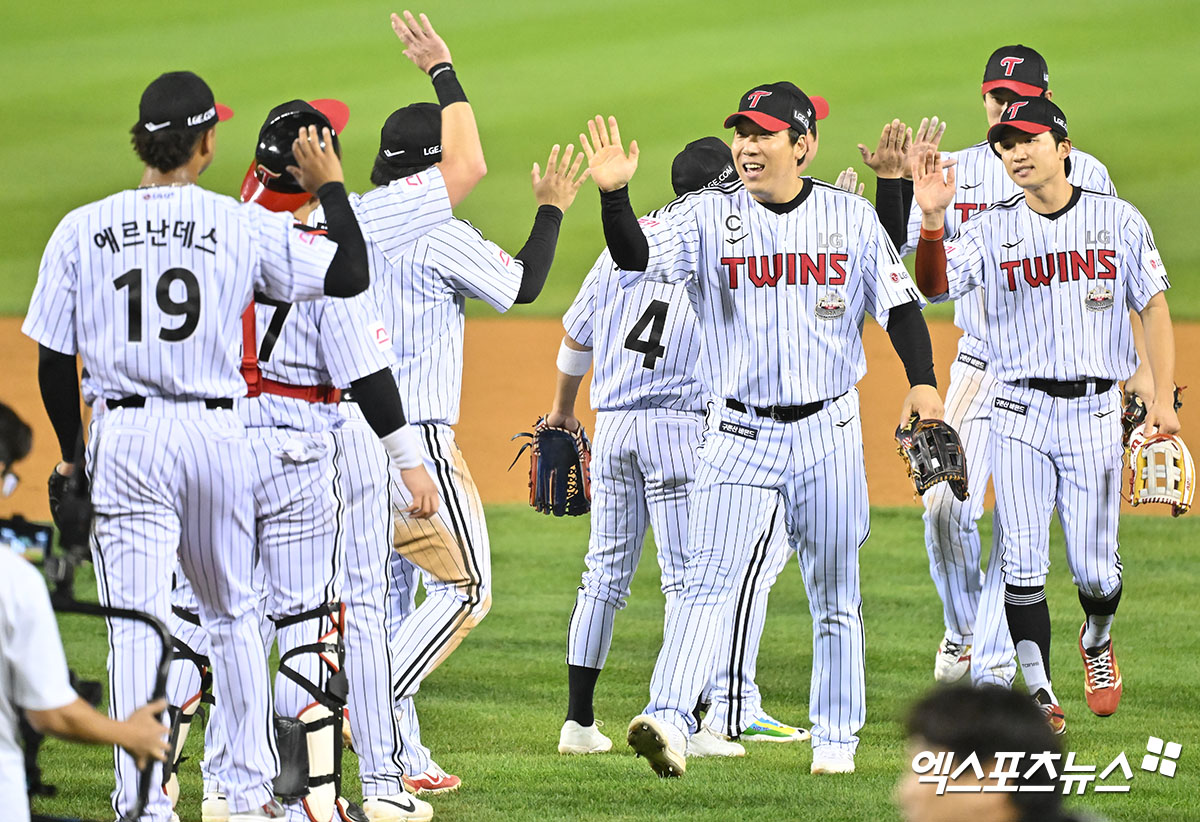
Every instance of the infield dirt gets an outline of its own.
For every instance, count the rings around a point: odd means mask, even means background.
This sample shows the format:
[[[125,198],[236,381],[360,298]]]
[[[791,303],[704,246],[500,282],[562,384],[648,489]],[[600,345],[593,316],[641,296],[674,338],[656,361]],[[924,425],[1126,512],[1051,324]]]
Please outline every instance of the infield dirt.
[[[557,318],[471,318],[466,325],[464,384],[461,421],[455,426],[458,441],[486,503],[517,502],[527,499],[528,462],[523,458],[511,471],[507,471],[518,446],[509,439],[517,432],[528,431],[539,415],[548,411],[554,388],[556,351],[563,332]],[[907,385],[901,366],[885,334],[874,322],[866,323],[864,335],[869,373],[859,385],[863,418],[865,455],[871,504],[879,506],[920,506],[895,450],[893,435]],[[5,364],[0,385],[0,400],[14,409],[34,430],[33,453],[16,467],[23,480],[12,497],[0,499],[0,517],[21,514],[32,520],[48,520],[44,478],[57,458],[57,442],[41,404],[37,383],[37,346],[20,333],[20,318],[0,317],[0,348]],[[1175,326],[1178,357],[1177,376],[1180,384],[1198,387],[1181,413],[1185,437],[1200,408],[1200,362],[1190,355],[1200,349],[1200,324],[1180,323]],[[938,321],[930,324],[940,390],[945,390],[959,332],[950,322]],[[594,427],[594,416],[583,396],[576,407],[590,432]],[[1167,514],[1167,506],[1153,506],[1153,513]]]

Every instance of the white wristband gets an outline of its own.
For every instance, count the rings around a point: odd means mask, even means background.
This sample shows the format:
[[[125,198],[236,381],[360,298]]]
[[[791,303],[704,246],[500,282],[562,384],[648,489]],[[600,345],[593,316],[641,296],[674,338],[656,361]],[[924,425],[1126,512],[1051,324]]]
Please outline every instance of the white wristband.
[[[380,439],[386,450],[392,463],[401,469],[408,469],[418,467],[423,464],[423,453],[416,433],[413,426],[406,424]]]
[[[570,376],[582,376],[586,374],[591,366],[594,352],[590,349],[583,351],[574,349],[567,346],[565,340],[560,345],[557,360],[557,367],[559,371]]]

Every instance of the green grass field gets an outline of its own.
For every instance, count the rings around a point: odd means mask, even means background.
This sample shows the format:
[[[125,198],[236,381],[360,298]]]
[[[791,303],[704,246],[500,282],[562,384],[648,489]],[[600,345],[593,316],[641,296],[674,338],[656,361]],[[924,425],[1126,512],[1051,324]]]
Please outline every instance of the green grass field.
[[[593,4],[555,0],[429,0],[423,7],[448,42],[478,118],[491,172],[459,212],[513,252],[524,242],[534,213],[527,172],[555,143],[573,141],[589,115],[619,114],[625,135],[642,144],[642,167],[633,189],[635,207],[646,211],[669,199],[668,162],[688,140],[721,132],[720,123],[745,89],[761,80],[791,79],[831,100],[832,117],[821,126],[821,150],[811,172],[829,180],[849,164],[866,173],[854,144],[875,141],[885,120],[938,114],[950,124],[945,147],[958,148],[981,140],[986,125],[978,93],[984,60],[997,45],[1020,41],[1040,49],[1050,62],[1052,89],[1069,117],[1075,142],[1106,162],[1120,192],[1147,215],[1174,281],[1171,299],[1176,316],[1200,320],[1200,281],[1188,275],[1200,264],[1200,243],[1191,212],[1200,175],[1187,147],[1195,145],[1200,64],[1195,61],[1200,5],[1191,0],[1069,0],[1010,9],[979,3],[887,2],[798,4],[768,0],[746,7],[671,0]],[[360,0],[301,6],[218,0],[202,5],[133,1],[65,2],[13,4],[0,31],[1,106],[6,118],[0,141],[8,193],[1,207],[5,229],[0,264],[0,313],[24,313],[44,244],[61,216],[76,206],[137,183],[140,167],[127,142],[142,88],[161,71],[188,68],[199,72],[239,115],[221,127],[218,157],[203,183],[235,195],[265,111],[287,98],[337,96],[350,103],[353,114],[344,142],[350,186],[365,188],[381,122],[393,107],[433,95],[428,83],[405,59],[387,24],[388,5]],[[596,196],[586,189],[566,222],[551,283],[531,313],[559,314],[602,247]]]
[[[598,687],[596,710],[617,744],[611,754],[582,758],[560,757],[555,750],[565,707],[564,631],[579,579],[587,536],[587,520],[547,520],[518,505],[488,510],[494,557],[495,603],[492,612],[455,655],[426,682],[418,698],[425,739],[442,765],[465,779],[459,793],[435,800],[436,819],[448,822],[503,820],[724,820],[736,819],[886,822],[900,818],[889,797],[905,767],[901,724],[907,706],[931,684],[931,658],[941,630],[940,606],[928,576],[918,509],[878,510],[861,560],[867,641],[868,716],[853,777],[810,777],[808,744],[752,746],[744,760],[693,760],[683,781],[658,780],[623,744],[623,726],[646,704],[647,684],[661,637],[662,602],[652,561],[639,571],[628,608],[619,614],[609,664]],[[1125,681],[1125,700],[1115,717],[1099,720],[1086,710],[1074,642],[1081,615],[1063,558],[1062,538],[1055,529],[1052,579],[1048,588],[1054,627],[1053,658],[1060,697],[1070,725],[1066,744],[1080,762],[1104,767],[1124,750],[1135,773],[1129,794],[1090,794],[1072,801],[1113,821],[1197,820],[1200,677],[1200,635],[1194,629],[1194,568],[1200,536],[1200,521],[1127,516],[1121,526],[1127,591],[1114,631]],[[767,709],[784,721],[805,722],[811,654],[811,626],[798,573],[793,565],[782,575],[772,595],[758,676]],[[39,803],[40,810],[103,819],[111,782],[110,752],[49,742],[43,759],[47,780],[60,784],[62,798]],[[100,621],[68,616],[61,621],[69,660],[87,676],[103,678],[105,647]],[[1150,734],[1183,744],[1178,774],[1171,779],[1139,769]],[[195,758],[184,766],[183,822],[198,822],[199,787]],[[201,755],[190,740],[188,755]]]

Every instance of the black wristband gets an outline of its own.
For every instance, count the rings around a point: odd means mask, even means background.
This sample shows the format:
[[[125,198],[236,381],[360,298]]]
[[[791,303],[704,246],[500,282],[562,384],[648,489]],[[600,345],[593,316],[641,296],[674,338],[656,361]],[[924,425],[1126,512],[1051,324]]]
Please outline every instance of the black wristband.
[[[934,369],[931,340],[919,305],[915,300],[890,309],[887,330],[894,348],[903,363],[910,386],[929,385],[936,388],[937,384]]]
[[[451,63],[443,62],[431,67],[429,74],[440,104],[444,108],[454,103],[468,102],[466,95],[458,79]]]

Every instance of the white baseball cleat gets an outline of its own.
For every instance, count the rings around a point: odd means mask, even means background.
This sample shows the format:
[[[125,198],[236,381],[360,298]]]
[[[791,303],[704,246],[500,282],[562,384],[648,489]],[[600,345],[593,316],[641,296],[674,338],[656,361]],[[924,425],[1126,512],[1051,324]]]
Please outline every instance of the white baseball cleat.
[[[627,734],[627,741],[637,754],[645,758],[655,773],[664,778],[682,776],[686,769],[685,753],[687,745],[686,736],[677,728],[647,715],[639,715],[631,721]]]
[[[429,822],[433,816],[433,809],[430,804],[406,792],[398,794],[368,797],[364,798],[362,805],[364,811],[371,822]]]
[[[206,792],[203,796],[201,811],[202,822],[230,822],[230,812],[225,794],[220,792]]]
[[[937,682],[948,684],[956,682],[968,674],[970,669],[972,645],[955,643],[945,636],[939,645],[935,660],[934,677]]]
[[[598,721],[588,726],[581,725],[573,720],[567,720],[562,727],[558,746],[559,754],[588,754],[609,752],[612,748],[612,741],[597,729],[602,724]]]
[[[686,752],[688,757],[738,757],[745,756],[746,751],[742,745],[716,733],[707,727],[702,727],[699,731],[688,738]]]
[[[814,749],[813,760],[810,770],[810,774],[836,774],[853,773],[855,770],[854,755],[842,749],[827,747]]]

